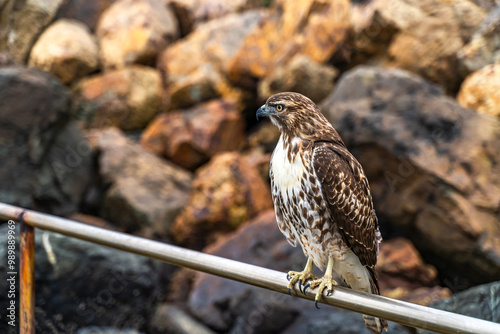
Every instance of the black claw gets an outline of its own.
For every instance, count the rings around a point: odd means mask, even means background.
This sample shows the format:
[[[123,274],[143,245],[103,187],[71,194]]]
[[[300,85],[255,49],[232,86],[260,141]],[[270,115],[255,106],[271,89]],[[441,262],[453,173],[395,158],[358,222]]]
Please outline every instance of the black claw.
[[[332,291],[330,290],[327,291],[327,296],[328,296],[332,295]]]
[[[321,309],[318,307],[318,300],[316,300],[315,302],[315,306],[317,309]]]
[[[299,285],[299,288],[300,292],[304,292],[302,290],[302,279],[299,279],[299,283],[298,281]]]
[[[306,284],[308,285],[305,285],[303,291],[302,291],[305,296],[306,293],[306,289],[310,287],[310,284]]]
[[[291,291],[290,287],[289,289],[288,287],[288,292],[290,296],[292,296]]]
[[[286,277],[289,282],[291,278],[291,277],[287,272],[287,276]]]

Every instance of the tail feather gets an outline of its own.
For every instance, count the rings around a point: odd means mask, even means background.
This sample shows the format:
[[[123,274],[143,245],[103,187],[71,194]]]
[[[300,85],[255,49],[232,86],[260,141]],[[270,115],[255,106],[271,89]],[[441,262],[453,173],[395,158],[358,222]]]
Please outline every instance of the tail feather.
[[[367,315],[363,315],[364,320],[365,322],[365,326],[373,333],[377,334],[381,333],[383,329],[388,330],[388,324],[386,320]],[[375,273],[374,268],[366,267],[369,274],[370,283],[371,291],[374,294],[380,295],[377,277]]]

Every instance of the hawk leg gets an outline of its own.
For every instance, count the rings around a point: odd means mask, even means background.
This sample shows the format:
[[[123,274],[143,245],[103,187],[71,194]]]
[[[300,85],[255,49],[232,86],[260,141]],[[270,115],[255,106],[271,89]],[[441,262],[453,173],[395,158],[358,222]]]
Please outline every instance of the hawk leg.
[[[317,277],[312,273],[313,263],[312,259],[308,258],[305,268],[302,272],[290,271],[289,271],[287,275],[287,279],[289,280],[288,289],[289,294],[291,295],[291,290],[295,288],[294,287],[297,282],[299,282],[299,290],[305,294],[305,290],[307,286],[302,290],[303,283],[305,283],[309,280],[317,280]]]
[[[315,297],[315,306],[319,309],[318,305],[318,301],[322,298],[323,292],[327,288],[327,296],[331,295],[333,290],[333,286],[338,285],[336,281],[332,278],[333,270],[333,266],[334,262],[333,257],[329,257],[328,264],[326,269],[325,274],[322,278],[311,281],[305,288],[304,286],[304,292],[307,287],[309,287],[313,289],[319,286],[318,290]]]

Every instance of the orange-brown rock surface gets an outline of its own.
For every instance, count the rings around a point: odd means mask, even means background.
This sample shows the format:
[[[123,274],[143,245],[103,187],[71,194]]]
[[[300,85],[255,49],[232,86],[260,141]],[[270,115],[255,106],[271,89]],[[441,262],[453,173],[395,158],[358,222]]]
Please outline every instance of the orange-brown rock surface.
[[[272,207],[269,185],[265,183],[256,170],[250,167],[240,154],[234,153],[222,153],[213,157],[209,163],[197,170],[193,184],[193,188],[189,198],[188,203],[183,211],[176,220],[172,230],[172,234],[176,241],[183,245],[199,249],[214,238],[219,233],[233,230],[246,221],[252,218],[262,211]]]
[[[343,42],[349,26],[348,20],[349,6],[349,1],[345,0],[318,1],[314,0],[291,1],[278,1],[274,2],[269,16],[263,23],[244,38],[243,44],[230,64],[229,71],[232,80],[244,85],[253,78],[263,78],[279,64],[285,64],[295,55],[300,54],[308,56],[313,60],[319,63],[326,63]]]
[[[468,76],[463,83],[457,97],[458,102],[465,107],[472,109],[481,114],[500,117],[500,64],[488,65]]]
[[[244,140],[244,122],[234,103],[224,100],[215,100],[189,109],[171,112],[159,115],[153,120],[143,134],[141,140],[142,145],[149,150],[160,155],[185,168],[193,169],[205,162],[216,153],[236,150]]]
[[[438,272],[434,266],[424,263],[419,253],[409,239],[399,238],[384,240],[380,246],[380,251],[376,268],[382,295],[423,305],[428,305],[432,302],[450,297],[452,293],[448,288],[439,286]]]
[[[74,92],[73,110],[86,128],[103,128],[111,126],[115,126],[125,130],[134,130],[144,128],[162,108],[164,91],[159,72],[153,68],[137,65],[121,69],[108,71],[85,78],[77,82],[73,88]]]
[[[456,92],[464,75],[458,67],[459,62],[456,55],[470,38],[476,28],[486,16],[486,12],[472,1],[462,0],[453,2],[428,0],[409,3],[405,1],[386,1],[378,1],[380,14],[385,20],[395,25],[399,32],[394,36],[389,48],[388,53],[393,66],[411,71],[443,86],[449,91]]]
[[[155,64],[157,54],[178,37],[179,33],[176,19],[170,9],[166,7],[163,0],[118,0],[105,10],[100,17],[96,30],[101,53],[101,60],[104,67],[109,68],[118,68],[137,63],[142,64]]]
[[[201,25],[185,38],[167,48],[159,57],[158,67],[165,76],[165,81],[169,88],[172,109],[187,107],[200,102],[219,97],[230,98],[238,101],[242,93],[236,88],[231,86],[226,77],[229,65],[241,46],[245,37],[258,26],[265,16],[264,12],[260,10],[251,10],[240,15],[234,14],[228,15]]]
[[[69,20],[63,19],[55,22],[47,28],[34,45],[29,58],[29,65],[50,72],[60,79],[62,82],[67,84],[86,75],[95,71],[99,65],[99,57],[96,39],[85,25],[75,20]]]

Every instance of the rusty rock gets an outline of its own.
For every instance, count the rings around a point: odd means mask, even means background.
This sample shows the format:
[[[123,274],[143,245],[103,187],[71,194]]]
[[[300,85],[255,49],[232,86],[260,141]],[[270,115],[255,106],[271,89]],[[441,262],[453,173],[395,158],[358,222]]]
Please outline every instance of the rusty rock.
[[[149,150],[165,157],[184,168],[193,169],[204,163],[217,153],[225,151],[231,151],[237,149],[244,139],[244,122],[234,103],[224,100],[216,100],[185,110],[176,111],[160,115],[155,118],[144,132],[141,139],[141,144]]]
[[[42,34],[33,47],[29,60],[29,65],[50,72],[57,77],[64,83],[67,84],[96,70],[99,64],[99,59],[97,43],[94,36],[90,34],[88,28],[83,24],[77,21],[62,19],[49,26]]]
[[[255,78],[263,78],[280,64],[285,65],[295,55],[302,54],[321,64],[327,61],[340,46],[343,42],[349,26],[349,20],[348,16],[350,5],[348,0],[332,1],[303,0],[294,2],[284,1],[276,1],[271,9],[270,16],[260,25],[244,38],[244,42],[229,66],[229,73],[232,80],[242,85],[252,82]]]
[[[463,106],[477,111],[478,113],[493,116],[500,117],[500,64],[488,65],[468,76],[463,83],[457,97],[458,102]]]
[[[155,115],[162,109],[164,92],[159,72],[152,68],[138,65],[134,65],[129,67],[102,73],[87,77],[76,83],[74,87],[73,106],[74,112],[86,128],[103,128],[111,126],[115,126],[125,130],[135,130],[144,128]]]
[[[179,36],[176,18],[162,0],[145,0],[141,1],[129,0],[119,0],[106,9],[101,16],[96,30],[101,52],[101,60],[104,67],[109,68],[117,68],[136,63],[149,65],[155,63],[157,55],[167,46]]]
[[[176,241],[183,245],[199,249],[216,237],[218,233],[224,233],[235,229],[244,222],[261,212],[272,207],[269,185],[265,183],[256,170],[250,167],[239,153],[233,152],[219,154],[213,157],[210,162],[197,170],[191,194],[187,205],[181,215],[176,219],[173,229],[172,234]]]
[[[159,57],[158,67],[165,75],[165,81],[169,88],[172,109],[189,107],[197,103],[219,97],[230,98],[236,101],[240,100],[242,92],[231,86],[226,77],[228,66],[243,42],[243,39],[264,19],[264,12],[259,10],[251,10],[241,14],[232,14],[203,24],[185,38],[167,48]]]

